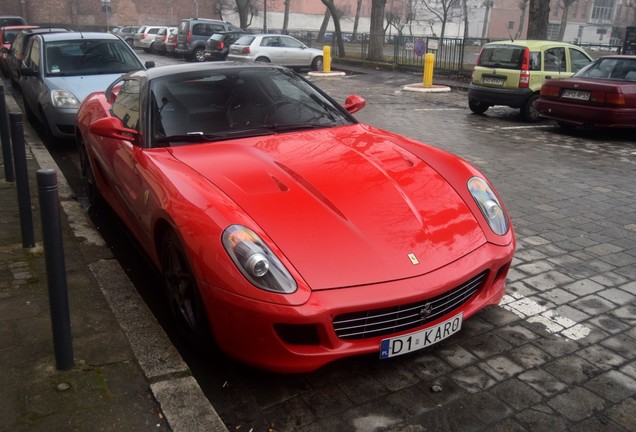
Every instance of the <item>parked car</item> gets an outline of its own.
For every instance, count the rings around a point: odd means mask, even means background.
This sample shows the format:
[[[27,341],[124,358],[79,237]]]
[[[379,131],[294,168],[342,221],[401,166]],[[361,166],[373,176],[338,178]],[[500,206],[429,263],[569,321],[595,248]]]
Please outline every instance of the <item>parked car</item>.
[[[179,26],[177,44],[175,52],[190,61],[194,61],[201,62],[205,60],[204,52],[207,40],[215,33],[232,31],[237,32],[241,32],[242,30],[228,22],[217,20],[201,18],[191,18],[182,20]]]
[[[537,103],[537,108],[541,116],[555,121],[563,127],[587,126],[591,127],[636,128],[636,55],[625,56],[614,55],[599,58],[589,65],[575,74],[572,78],[559,80],[548,80],[541,89],[541,96]]]
[[[27,29],[37,28],[37,26],[7,26],[5,27],[0,27],[0,71],[4,76],[8,76],[9,71],[8,70],[7,58],[9,54],[11,46],[13,43],[18,33],[23,30],[29,30]]]
[[[482,114],[492,105],[504,105],[514,108],[520,108],[522,116],[526,121],[536,121],[540,118],[535,106],[540,89],[546,79],[569,77],[592,61],[591,57],[582,49],[572,44],[552,41],[500,41],[486,44],[482,48],[473,71],[468,90],[468,106],[474,113]]]
[[[63,28],[40,27],[38,28],[23,30],[18,33],[6,57],[7,71],[12,85],[17,86],[20,74],[20,69],[22,62],[24,59],[30,38],[37,34],[64,32],[70,31],[69,29]]]
[[[77,119],[77,143],[87,194],[93,205],[105,201],[118,214],[164,277],[169,304],[179,333],[197,347],[208,346],[212,338],[227,355],[260,368],[288,372],[311,371],[339,358],[374,353],[384,359],[432,346],[460,330],[462,322],[480,310],[501,301],[515,246],[515,238],[508,214],[491,184],[475,167],[445,151],[357,122],[352,114],[364,107],[364,98],[348,95],[343,107],[294,71],[276,65],[210,62],[165,66],[122,76],[104,92],[92,94],[80,107]]]
[[[26,115],[30,120],[34,119],[41,123],[46,142],[50,144],[54,138],[70,139],[74,138],[74,127],[77,110],[84,98],[92,92],[103,90],[113,81],[128,72],[146,69],[130,46],[118,37],[109,33],[73,32],[35,34],[29,41],[26,56],[21,66],[19,83],[23,94]],[[149,62],[146,67],[155,65]]]
[[[113,31],[113,33],[120,37],[125,41],[132,47],[134,47],[135,34],[137,33],[141,26],[124,26],[118,28],[117,31]]]
[[[323,69],[323,51],[317,49],[309,48],[301,42],[291,36],[270,34],[255,34],[253,35],[245,35],[238,39],[230,48],[227,60],[236,61],[248,61],[267,62],[285,66],[292,68],[308,68],[319,71]]]
[[[176,54],[176,47],[178,40],[178,28],[177,28],[175,29],[174,29],[168,33],[168,37],[165,43],[166,53],[167,55],[171,56],[175,56]]]
[[[136,49],[142,49],[144,52],[149,53],[153,51],[154,42],[156,37],[160,30],[166,28],[166,26],[141,26],[135,35],[133,46]]]
[[[20,26],[27,25],[27,22],[22,17],[18,16],[0,16],[0,27],[11,26]]]
[[[178,30],[177,27],[166,27],[159,30],[156,37],[153,45],[152,52],[162,55],[167,55],[167,46],[166,44],[171,33],[173,32],[176,34]]]
[[[229,52],[229,47],[238,40],[241,36],[248,35],[249,33],[241,31],[239,32],[222,32],[214,34],[207,40],[204,53],[205,60],[211,60],[213,61],[218,60],[222,61],[226,59]]]

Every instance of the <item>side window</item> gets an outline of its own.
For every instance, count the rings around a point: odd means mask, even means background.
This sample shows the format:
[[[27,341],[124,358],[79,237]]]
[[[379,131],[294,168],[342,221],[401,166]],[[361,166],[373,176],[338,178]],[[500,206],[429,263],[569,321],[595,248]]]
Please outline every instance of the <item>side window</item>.
[[[283,46],[290,48],[302,48],[303,45],[297,41],[293,39],[285,37],[281,37],[281,41]]]
[[[587,56],[577,49],[569,48],[571,63],[571,71],[575,73],[590,63],[591,61]]]
[[[11,48],[12,51],[18,53],[22,51],[22,47],[24,39],[25,38],[20,35],[18,35],[18,36],[12,45]]]
[[[565,48],[561,47],[547,49],[544,53],[544,71],[566,71]]]
[[[112,114],[121,120],[124,126],[130,129],[137,129],[139,121],[140,101],[140,93],[141,87],[139,81],[134,79],[130,79],[123,82],[121,89],[118,93],[112,108]]]
[[[211,25],[210,35],[215,33],[224,31],[225,30],[223,26],[221,25],[220,25],[215,24]]]
[[[264,37],[262,41],[261,46],[272,47],[279,47],[280,45],[280,41],[278,37]]]

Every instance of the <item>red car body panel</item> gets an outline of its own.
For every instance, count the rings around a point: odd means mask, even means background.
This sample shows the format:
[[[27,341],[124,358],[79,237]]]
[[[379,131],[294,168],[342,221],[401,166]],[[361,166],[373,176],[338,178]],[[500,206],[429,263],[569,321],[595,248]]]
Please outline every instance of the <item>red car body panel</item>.
[[[110,105],[103,93],[89,95],[78,112],[77,125],[87,150],[99,190],[159,268],[160,240],[162,231],[172,228],[180,238],[199,287],[216,342],[225,353],[245,363],[274,371],[297,372],[313,370],[331,361],[356,354],[379,352],[382,336],[347,341],[337,336],[332,320],[340,314],[396,306],[432,298],[482,273],[487,276],[474,295],[452,313],[463,313],[464,319],[501,300],[515,245],[513,228],[500,237],[492,232],[466,186],[468,179],[480,174],[474,167],[453,155],[391,133],[360,124],[225,141],[160,148],[142,148],[143,136],[136,143],[93,135],[89,126],[100,118],[110,117]],[[282,295],[257,288],[246,280],[220,243],[223,231],[232,224],[248,226],[273,250],[299,286],[295,293]],[[279,326],[297,326],[314,330],[319,340],[301,345],[285,338]],[[428,327],[449,318],[444,316],[422,327]],[[409,252],[419,259],[417,266],[408,257]],[[391,336],[417,331],[412,329]]]

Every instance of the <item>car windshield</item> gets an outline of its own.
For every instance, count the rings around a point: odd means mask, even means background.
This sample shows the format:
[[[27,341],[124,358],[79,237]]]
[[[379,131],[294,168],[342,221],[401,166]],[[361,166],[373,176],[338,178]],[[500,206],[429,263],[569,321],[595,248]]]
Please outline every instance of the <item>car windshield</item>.
[[[596,60],[576,73],[574,76],[578,78],[589,78],[605,80],[612,80],[636,82],[636,59],[632,58],[617,58],[609,57],[607,58],[601,58]]]
[[[523,54],[526,48],[525,47],[517,46],[494,45],[492,46],[485,46],[482,51],[479,61],[479,66],[487,67],[513,69],[520,69],[522,64]]]
[[[169,76],[153,80],[150,87],[152,140],[154,146],[161,146],[214,141],[295,131],[331,127],[351,124],[354,120],[308,83],[293,72],[280,68],[263,68],[259,67],[210,70]]]
[[[48,76],[66,76],[89,75],[125,73],[143,68],[140,62],[127,46],[125,42],[119,39],[115,40],[93,40],[80,39],[74,40],[47,42],[45,51],[46,71]]]

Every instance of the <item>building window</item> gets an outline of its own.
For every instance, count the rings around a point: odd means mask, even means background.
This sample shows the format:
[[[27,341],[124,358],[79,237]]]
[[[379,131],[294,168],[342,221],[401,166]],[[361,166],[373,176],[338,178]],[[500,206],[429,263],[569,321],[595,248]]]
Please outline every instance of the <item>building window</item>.
[[[557,40],[560,26],[560,24],[552,24],[552,23],[548,25],[547,39],[550,40]]]
[[[513,28],[514,30],[514,21],[509,21],[508,24],[508,29],[512,30]]]
[[[591,22],[611,22],[612,18],[615,0],[594,0],[591,16]]]

